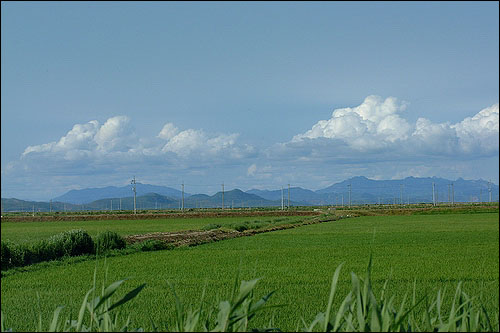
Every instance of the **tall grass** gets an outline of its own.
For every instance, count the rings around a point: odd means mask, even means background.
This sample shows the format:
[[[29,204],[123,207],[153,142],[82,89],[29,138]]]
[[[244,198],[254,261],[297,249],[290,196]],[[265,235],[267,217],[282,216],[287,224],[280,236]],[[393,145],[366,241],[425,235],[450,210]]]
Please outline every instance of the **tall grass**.
[[[102,232],[97,235],[94,240],[85,230],[80,229],[76,229],[57,234],[47,239],[40,240],[31,244],[22,243],[18,244],[1,241],[1,270],[6,270],[12,268],[25,266],[41,262],[54,260],[66,257],[71,257],[98,253],[103,254],[111,250],[126,248],[126,243],[123,237],[114,232],[108,231]]]
[[[412,295],[406,294],[400,304],[396,304],[394,296],[390,296],[389,280],[386,280],[378,297],[372,287],[371,274],[372,262],[371,257],[363,279],[351,271],[351,288],[338,307],[334,306],[339,278],[342,264],[337,267],[333,275],[326,310],[317,314],[311,323],[301,319],[302,330],[308,332],[364,332],[368,331],[387,332],[499,332],[499,319],[498,312],[493,315],[488,313],[477,296],[469,296],[462,288],[462,282],[458,282],[450,308],[444,308],[445,300],[445,292],[440,289],[435,296],[429,295],[416,299],[416,285],[414,281]],[[168,283],[174,295],[176,312],[173,326],[169,327],[166,323],[157,324],[151,321],[152,331],[165,331],[186,332],[201,331],[206,332],[281,331],[273,325],[272,317],[267,327],[255,327],[252,321],[266,309],[278,307],[266,305],[274,291],[259,298],[254,295],[254,289],[259,280],[241,281],[236,276],[231,299],[221,301],[217,304],[204,307],[204,291],[199,304],[195,308],[187,307],[177,295],[174,287]],[[118,289],[127,279],[117,281],[104,288],[106,279],[104,278],[100,296],[95,296],[97,264],[94,273],[93,286],[84,297],[76,319],[68,318],[62,319],[61,312],[63,307],[56,308],[49,323],[44,325],[40,313],[36,331],[73,331],[77,332],[84,331],[110,332],[117,331],[143,331],[143,328],[133,328],[131,315],[123,316],[116,309],[136,297],[145,286],[143,284],[132,290],[118,300],[113,300],[113,296]],[[2,311],[1,332],[10,331],[4,324],[5,319]]]
[[[4,270],[14,267],[26,266],[44,261],[48,261],[64,257],[91,254],[95,253],[94,242],[90,235],[86,231],[79,229],[64,232],[53,236],[47,239],[31,244],[15,244],[2,241],[1,252],[1,269]]]
[[[95,248],[95,252],[101,254],[111,250],[118,249],[122,249],[126,247],[125,239],[115,232],[109,231],[105,231],[100,233],[96,236],[94,240]]]

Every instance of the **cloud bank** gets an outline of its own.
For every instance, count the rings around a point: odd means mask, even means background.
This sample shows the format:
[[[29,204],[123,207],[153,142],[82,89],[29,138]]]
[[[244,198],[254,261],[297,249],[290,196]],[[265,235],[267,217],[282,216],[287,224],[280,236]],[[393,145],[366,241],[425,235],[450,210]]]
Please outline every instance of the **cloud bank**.
[[[498,103],[482,110],[475,115],[455,124],[445,123],[434,123],[430,120],[425,118],[419,118],[414,125],[410,124],[401,116],[407,107],[407,103],[399,103],[395,97],[389,97],[384,100],[378,96],[367,96],[361,105],[351,108],[342,108],[334,110],[330,119],[318,121],[311,129],[304,133],[295,135],[290,142],[280,145],[282,149],[290,149],[306,151],[305,157],[314,153],[316,148],[328,149],[328,153],[333,154],[337,153],[342,156],[346,149],[354,152],[351,156],[356,157],[358,153],[365,153],[387,151],[399,154],[402,159],[425,155],[470,156],[491,156],[499,153],[499,107]]]
[[[389,179],[399,175],[480,178],[493,167],[498,174],[499,134],[499,103],[489,106],[457,123],[437,123],[425,118],[419,118],[412,124],[405,117],[409,104],[394,97],[367,96],[359,106],[334,109],[329,119],[316,121],[306,132],[289,136],[291,140],[259,147],[240,142],[239,133],[208,133],[202,129],[180,129],[170,122],[165,122],[161,129],[150,137],[140,137],[136,134],[129,118],[123,115],[110,118],[101,123],[97,120],[75,125],[56,141],[26,147],[19,160],[8,163],[2,169],[2,195],[11,188],[37,190],[44,195],[31,197],[45,200],[73,188],[121,184],[133,175],[143,175],[142,180],[151,183],[168,185],[186,178],[197,184],[209,182],[216,184],[234,182],[236,188],[277,188],[288,183],[311,188],[320,188],[353,176],[362,175],[379,179]]]
[[[130,119],[126,116],[117,116],[108,119],[104,124],[100,125],[96,119],[84,124],[77,124],[68,132],[57,141],[39,145],[28,146],[22,154],[21,159],[27,160],[31,158],[52,158],[73,161],[88,159],[106,159],[112,161],[118,156],[134,158],[147,157],[187,160],[191,159],[209,161],[223,154],[227,158],[241,158],[253,153],[254,149],[251,145],[241,145],[237,143],[238,134],[223,134],[211,135],[200,129],[189,129],[181,131],[171,123],[166,123],[156,137],[156,141],[146,138],[138,138],[130,124]]]

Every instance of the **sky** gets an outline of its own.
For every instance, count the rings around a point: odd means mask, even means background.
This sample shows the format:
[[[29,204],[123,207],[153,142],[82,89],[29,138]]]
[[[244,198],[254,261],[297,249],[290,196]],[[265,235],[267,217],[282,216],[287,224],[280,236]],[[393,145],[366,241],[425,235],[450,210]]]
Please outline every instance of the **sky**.
[[[499,2],[95,2],[1,2],[1,197],[46,201],[72,189],[127,185],[134,175],[139,182],[180,188],[183,182],[188,193],[216,193],[224,182],[226,189],[277,189],[288,184],[316,190],[358,175],[374,179],[401,179],[409,176],[478,179],[499,182]]]

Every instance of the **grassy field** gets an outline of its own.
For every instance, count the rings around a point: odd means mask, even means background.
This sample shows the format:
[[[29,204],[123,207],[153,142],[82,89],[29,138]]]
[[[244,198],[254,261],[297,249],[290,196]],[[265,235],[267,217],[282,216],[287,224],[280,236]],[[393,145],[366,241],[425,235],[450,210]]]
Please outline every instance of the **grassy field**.
[[[238,270],[242,279],[262,278],[256,289],[257,296],[273,290],[277,291],[270,300],[270,304],[284,304],[283,308],[272,310],[258,318],[256,324],[266,325],[274,312],[274,325],[284,330],[296,330],[302,316],[308,323],[326,306],[332,274],[340,262],[345,262],[340,278],[339,293],[343,298],[350,284],[349,272],[353,271],[363,276],[371,250],[374,256],[373,277],[376,290],[391,275],[390,289],[400,300],[416,279],[418,297],[427,292],[435,295],[438,288],[446,288],[449,300],[459,279],[464,281],[464,289],[471,295],[480,295],[489,311],[498,313],[499,279],[499,213],[408,216],[367,216],[285,230],[186,248],[113,257],[107,260],[109,282],[131,276],[121,294],[143,283],[147,286],[132,303],[125,305],[123,311],[131,313],[135,326],[151,330],[150,317],[157,323],[172,323],[174,308],[173,296],[167,285],[167,280],[173,282],[180,297],[188,304],[197,305],[203,289],[207,284],[205,300],[212,305],[218,297],[228,297]],[[37,292],[46,323],[57,305],[66,305],[65,312],[75,314],[85,293],[92,286],[92,278],[96,262],[87,261],[65,265],[54,265],[30,272],[13,274],[2,278],[2,310],[6,317],[6,326],[18,330],[34,330],[38,311],[35,305]],[[116,232],[124,234],[152,231],[156,227],[132,226],[135,222]],[[10,226],[8,237],[22,238],[23,228]],[[89,222],[79,226],[94,234],[104,222],[97,220],[92,230]],[[144,223],[156,223],[163,228],[171,227],[160,221],[151,220]],[[99,276],[104,275],[103,262],[99,261]],[[214,221],[199,221],[199,228]],[[34,230],[26,227],[25,238]],[[52,234],[66,229],[53,229]],[[4,226],[2,222],[2,239],[4,239]],[[179,224],[179,228],[193,229]]]
[[[92,237],[105,230],[113,231],[123,236],[155,232],[166,232],[186,230],[196,230],[210,224],[218,224],[222,226],[240,222],[251,221],[272,221],[279,218],[285,223],[290,223],[308,218],[309,217],[273,217],[266,216],[262,217],[233,217],[211,218],[185,218],[163,219],[135,220],[107,220],[85,221],[68,221],[46,222],[2,222],[1,227],[1,240],[19,243],[36,241],[41,239],[45,239],[55,234],[73,229],[85,229]]]

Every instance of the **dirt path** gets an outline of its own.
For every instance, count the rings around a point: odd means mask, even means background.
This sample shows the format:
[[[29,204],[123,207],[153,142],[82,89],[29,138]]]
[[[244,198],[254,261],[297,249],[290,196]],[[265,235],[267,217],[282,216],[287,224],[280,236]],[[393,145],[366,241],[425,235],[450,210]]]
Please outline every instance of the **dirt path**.
[[[262,233],[294,228],[306,225],[335,221],[343,217],[337,216],[331,216],[329,217],[319,217],[299,223],[291,224],[283,224],[266,228],[259,229],[247,230],[241,232],[233,230],[224,230],[218,229],[206,231],[194,230],[171,232],[160,232],[137,235],[133,235],[125,237],[127,243],[131,244],[148,240],[159,240],[175,246],[193,246],[206,243],[214,242],[222,240],[240,237],[251,236]]]
[[[1,218],[1,222],[30,222],[35,221],[39,222],[60,221],[77,221],[100,220],[133,220],[156,219],[187,218],[204,218],[227,217],[246,217],[269,216],[313,216],[320,215],[322,212],[312,211],[289,211],[273,210],[271,211],[231,211],[209,212],[166,213],[155,213],[133,214],[113,214],[67,215],[57,215],[25,216],[4,216]]]

